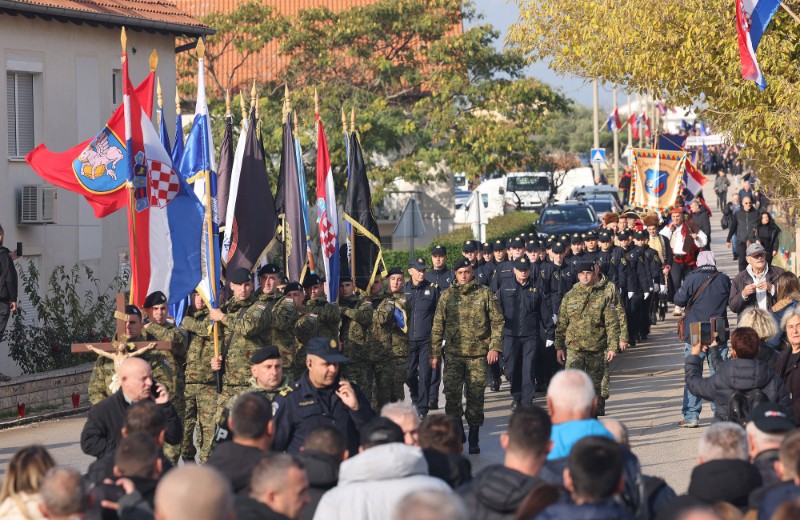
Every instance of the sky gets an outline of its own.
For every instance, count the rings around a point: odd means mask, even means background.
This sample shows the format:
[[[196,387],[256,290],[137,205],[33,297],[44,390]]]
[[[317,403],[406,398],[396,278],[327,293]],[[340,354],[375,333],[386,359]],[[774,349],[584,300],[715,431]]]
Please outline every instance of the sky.
[[[592,107],[592,87],[591,82],[586,82],[582,79],[571,76],[559,76],[549,68],[545,62],[538,62],[527,67],[526,72],[527,76],[537,79],[550,85],[578,103],[588,107]],[[478,12],[483,13],[484,19],[471,21],[470,25],[490,24],[500,32],[500,37],[497,41],[497,45],[502,47],[511,25],[517,21],[519,10],[514,0],[473,0]],[[610,112],[613,106],[612,86],[600,84],[599,95],[600,106]],[[618,103],[625,103],[625,98],[623,94],[619,94]],[[604,116],[601,110],[601,120]]]

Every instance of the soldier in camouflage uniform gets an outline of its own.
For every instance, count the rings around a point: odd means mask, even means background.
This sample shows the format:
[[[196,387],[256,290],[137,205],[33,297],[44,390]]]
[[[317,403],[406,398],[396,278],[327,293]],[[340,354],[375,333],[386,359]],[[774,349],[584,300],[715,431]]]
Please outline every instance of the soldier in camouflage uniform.
[[[341,317],[341,325],[340,332],[342,353],[349,359],[349,363],[343,365],[345,377],[355,383],[368,397],[372,394],[374,377],[367,340],[372,325],[373,315],[373,308],[370,300],[353,292],[355,288],[352,279],[349,275],[342,275],[340,279],[339,294],[339,301]]]
[[[628,345],[628,331],[627,318],[619,289],[612,281],[607,279],[601,270],[601,265],[595,264],[595,276],[598,283],[606,280],[606,292],[613,297],[615,308],[618,310],[619,326],[620,333],[618,342],[619,346],[618,353],[624,351]],[[606,367],[603,376],[601,384],[601,392],[600,396],[605,400],[609,399],[610,373],[611,363],[606,363]]]
[[[264,303],[260,302],[252,292],[253,286],[249,271],[244,268],[238,268],[228,277],[233,295],[220,309],[209,309],[209,318],[224,325],[224,344],[221,357],[211,360],[212,371],[222,369],[224,362],[223,390],[217,399],[217,412],[214,418],[218,418],[231,396],[236,395],[250,386],[250,359],[255,352],[263,346],[262,339],[270,323],[270,316]]]
[[[88,395],[91,405],[96,404],[113,393],[108,388],[116,378],[116,369],[114,360],[106,357],[98,357],[95,363],[88,386]],[[153,378],[157,383],[162,383],[171,396],[175,388],[174,364],[169,361],[164,355],[164,351],[150,350],[143,353],[139,356],[150,364],[153,370]],[[126,318],[125,335],[127,341],[134,342],[157,341],[151,334],[142,330],[142,313],[136,306],[127,305],[125,309]]]
[[[282,291],[278,288],[282,278],[280,270],[276,265],[269,263],[260,268],[258,272],[259,282],[259,288],[258,297],[259,301],[265,304],[269,313],[274,307],[283,295]]]
[[[471,265],[468,259],[459,259],[454,266],[456,280],[455,284],[443,292],[438,303],[432,327],[432,343],[431,366],[436,369],[441,351],[442,340],[446,341],[447,362],[444,366],[443,377],[446,402],[446,414],[460,419],[465,415],[462,405],[462,396],[466,384],[466,417],[469,428],[469,454],[480,453],[479,442],[479,429],[484,420],[484,391],[488,364],[497,363],[502,349],[503,316],[489,289],[477,283],[474,279]]]
[[[305,296],[302,286],[297,282],[289,282],[284,289],[284,295],[274,306],[271,313],[271,321],[264,344],[277,346],[280,350],[284,368],[295,380],[304,372],[305,352],[295,335],[295,329],[303,313],[303,303]],[[306,328],[311,324],[305,323]]]
[[[338,343],[341,323],[341,316],[339,306],[328,302],[324,289],[324,283],[317,274],[309,274],[304,277],[303,284],[306,294],[306,299],[303,305],[304,309],[306,315],[314,317],[317,323],[317,329],[316,334],[302,338],[301,342],[305,345],[308,341],[314,337],[321,337],[336,340]]]
[[[407,378],[408,352],[408,310],[405,296],[403,292],[404,278],[402,269],[395,267],[388,271],[388,291],[386,296],[375,308],[373,316],[373,336],[375,340],[372,352],[375,369],[375,387],[377,395],[376,409],[382,408],[384,404],[405,399],[404,386]]]
[[[232,435],[228,427],[228,418],[236,400],[243,394],[253,392],[262,394],[272,402],[279,393],[287,390],[291,391],[292,380],[288,373],[284,373],[279,349],[274,346],[265,346],[255,352],[250,360],[251,364],[250,370],[252,375],[249,381],[250,386],[238,394],[231,396],[225,405],[216,426],[216,433],[214,439],[214,444],[230,440]]]
[[[199,293],[192,293],[192,304],[183,320],[181,325],[189,334],[189,345],[185,375],[185,403],[184,434],[181,455],[184,460],[194,460],[199,449],[199,463],[205,463],[211,451],[215,429],[215,420],[217,397],[214,373],[211,368],[209,362],[214,356],[214,344],[211,332],[212,323],[205,303]],[[193,441],[196,428],[197,450]]]
[[[602,396],[601,385],[607,363],[613,360],[619,345],[620,331],[618,298],[613,294],[617,291],[604,280],[597,281],[594,264],[581,262],[576,267],[579,282],[563,298],[559,312],[556,333],[556,345],[558,361],[568,369],[573,368],[585,371],[593,381],[598,399],[597,415],[604,415],[605,400]]]

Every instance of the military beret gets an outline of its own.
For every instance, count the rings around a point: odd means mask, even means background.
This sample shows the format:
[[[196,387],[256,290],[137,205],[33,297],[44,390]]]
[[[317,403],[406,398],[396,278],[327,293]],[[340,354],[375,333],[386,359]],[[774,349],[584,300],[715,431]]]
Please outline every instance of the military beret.
[[[594,265],[596,265],[592,262],[578,262],[576,265],[576,272],[579,273],[587,271],[589,271],[593,272],[594,270]]]
[[[228,279],[231,283],[239,285],[244,284],[251,281],[251,275],[249,270],[245,268],[238,268],[233,271]]]
[[[294,291],[303,291],[303,289],[302,285],[298,282],[291,282],[287,283],[283,290],[284,295]]]
[[[640,240],[644,240],[649,238],[649,234],[645,231],[643,230],[638,230],[634,232],[634,238]]]
[[[498,239],[496,240],[495,240],[493,245],[496,251],[497,250],[502,250],[506,249],[506,241],[503,239]]]
[[[306,351],[307,355],[312,355],[317,356],[329,363],[343,363],[348,361],[348,358],[342,355],[338,348],[337,343],[334,339],[318,337],[310,339],[306,347]]]
[[[280,269],[276,264],[268,263],[259,269],[258,273],[257,273],[259,277],[272,274],[280,274]]]
[[[414,260],[411,260],[408,265],[409,268],[417,269],[418,270],[426,270],[427,266],[424,258],[420,257],[419,257]]]
[[[402,276],[404,274],[402,269],[399,267],[394,267],[390,269],[389,269],[387,273],[387,277],[389,277],[395,275],[400,275]]]
[[[527,257],[523,256],[514,260],[514,268],[518,270],[529,270],[531,267],[531,262]]]
[[[597,240],[598,236],[596,232],[594,231],[587,231],[589,232],[585,233],[585,240]]]
[[[318,285],[322,283],[320,276],[315,273],[311,273],[306,275],[303,280],[302,284],[304,288],[309,288]]]
[[[524,248],[525,244],[524,240],[520,237],[514,237],[509,241],[508,246],[508,248]]]
[[[441,245],[435,245],[432,249],[431,256],[437,255],[446,256],[446,247]]]
[[[284,285],[288,284],[289,283],[289,279],[286,275],[282,275],[281,278],[281,284]]]
[[[462,252],[473,252],[477,251],[477,247],[476,242],[472,240],[468,240],[463,243],[462,248]]]
[[[461,258],[456,261],[454,265],[453,270],[456,271],[463,268],[472,266],[472,263],[466,258]]]
[[[353,282],[352,278],[349,273],[345,273],[340,275],[339,282],[341,284],[347,282]]]
[[[571,239],[571,243],[573,244],[582,243],[584,240],[584,236],[582,233],[576,232],[572,234]]]
[[[125,314],[128,315],[135,315],[140,317],[141,319],[142,315],[142,314],[139,308],[134,305],[126,305],[125,308]]]
[[[565,244],[559,241],[558,241],[553,244],[552,248],[552,252],[557,254],[564,253],[566,248]]]
[[[159,291],[155,291],[146,296],[143,306],[145,309],[154,307],[154,306],[166,303],[167,299],[163,292]]]
[[[482,244],[482,250],[485,252],[493,252],[493,244],[488,242],[486,242]]]
[[[280,359],[280,353],[279,349],[275,346],[269,345],[270,346],[265,346],[254,352],[250,359],[251,364],[255,365],[271,359]]]

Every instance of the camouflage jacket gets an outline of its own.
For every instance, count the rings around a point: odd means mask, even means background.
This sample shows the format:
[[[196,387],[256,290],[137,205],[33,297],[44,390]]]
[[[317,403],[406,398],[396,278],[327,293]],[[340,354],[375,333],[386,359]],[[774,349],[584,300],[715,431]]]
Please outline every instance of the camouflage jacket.
[[[295,328],[301,315],[293,300],[283,297],[273,307],[271,313],[271,321],[268,335],[268,345],[273,345],[279,348],[282,357],[283,365],[286,369],[290,369],[294,360],[294,356],[300,346],[295,336]]]
[[[351,295],[350,297],[340,299],[341,325],[341,335],[343,354],[349,358],[350,362],[360,363],[369,362],[369,355],[368,338],[372,324],[374,310],[370,300],[358,295]]]
[[[232,298],[223,305],[221,310],[225,313],[222,323],[224,327],[224,384],[236,386],[246,386],[251,375],[250,368],[250,359],[253,353],[264,345],[261,339],[271,320],[264,303],[258,301],[252,294],[248,299],[241,301]]]
[[[88,386],[88,396],[91,404],[95,404],[112,394],[109,387],[114,379],[116,372],[114,360],[104,357],[98,357],[95,363]],[[176,380],[174,368],[174,360],[165,356],[165,351],[159,351],[154,349],[143,353],[139,357],[149,363],[152,367],[154,380],[164,385],[172,398],[176,388]],[[140,342],[157,340],[144,330],[141,336],[130,340]]]
[[[214,374],[210,366],[210,361],[214,354],[214,344],[211,335],[212,322],[208,316],[208,309],[195,311],[190,315],[185,316],[181,326],[189,332],[189,346],[185,374],[186,383],[201,384],[209,384],[215,381]],[[220,349],[222,346],[223,339],[220,334]]]
[[[620,307],[616,289],[607,279],[603,278],[590,288],[577,283],[563,298],[557,322],[555,348],[591,352],[616,351],[620,337],[620,325],[619,321]]]
[[[215,443],[221,442],[232,439],[232,435],[228,427],[228,419],[236,401],[242,395],[250,393],[259,393],[265,396],[272,402],[279,393],[285,391],[291,391],[291,379],[288,374],[284,374],[283,378],[278,387],[271,389],[267,389],[259,386],[254,377],[251,377],[249,382],[250,386],[246,389],[230,397],[223,408],[218,421],[215,436]]]
[[[307,300],[304,305],[304,314],[316,318],[317,324],[316,337],[323,337],[339,341],[339,332],[341,321],[340,308],[336,305],[328,302],[325,296]],[[308,340],[301,339],[301,343],[305,344]]]
[[[620,296],[620,292],[616,286],[612,281],[608,280],[606,291],[613,296],[613,299],[615,307],[618,311],[619,325],[619,342],[628,342],[629,339],[628,334],[628,329],[627,316],[625,311],[625,307]]]
[[[262,303],[266,304],[267,310],[271,312],[274,307],[282,297],[281,291],[276,290],[274,293],[268,294],[261,292],[258,295],[258,300]]]
[[[166,322],[163,324],[149,323],[145,325],[144,330],[159,341],[168,341],[172,343],[172,350],[164,353],[168,360],[174,359],[176,363],[176,375],[182,378],[183,370],[185,365],[188,348],[188,342],[186,334],[182,329],[171,322]]]
[[[462,285],[456,282],[449,288],[442,292],[434,317],[432,328],[431,356],[437,358],[441,356],[442,343],[444,339],[447,353],[460,356],[475,357],[485,356],[489,350],[502,352],[502,334],[504,323],[503,315],[489,288],[482,285],[474,280]]]
[[[393,357],[398,358],[408,356],[408,338],[407,334],[408,318],[408,307],[404,292],[385,294],[384,299],[377,305],[373,314],[372,333],[374,341],[372,345],[372,358],[374,362],[381,362]]]

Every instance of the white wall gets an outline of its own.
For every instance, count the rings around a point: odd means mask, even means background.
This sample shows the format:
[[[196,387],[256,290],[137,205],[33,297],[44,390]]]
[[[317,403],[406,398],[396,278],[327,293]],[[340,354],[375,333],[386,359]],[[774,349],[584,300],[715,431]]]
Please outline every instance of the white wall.
[[[9,61],[41,64],[42,73],[35,80],[35,143],[46,143],[51,151],[60,152],[96,135],[102,128],[114,110],[112,103],[112,71],[120,68],[120,30],[0,14],[0,63],[7,71]],[[4,109],[0,114],[0,221],[5,229],[5,245],[13,250],[17,241],[23,242],[25,255],[37,256],[42,273],[41,280],[45,282],[56,265],[72,266],[80,261],[91,266],[103,284],[108,284],[119,272],[120,253],[128,251],[127,224],[123,210],[102,220],[95,219],[91,208],[83,197],[59,188],[57,195],[56,223],[51,225],[17,226],[17,198],[22,185],[45,184],[24,161],[9,160],[7,146],[7,115]],[[153,34],[128,29],[128,53],[131,81],[136,86],[149,72],[148,58],[154,48],[160,57],[157,73],[161,81],[164,99],[172,100],[175,96],[175,38],[169,35]],[[19,371],[7,357],[7,345],[3,342],[0,346],[0,371],[9,376]],[[167,128],[174,128],[174,110],[166,110]],[[6,83],[4,79],[0,84],[0,100],[6,101]]]

